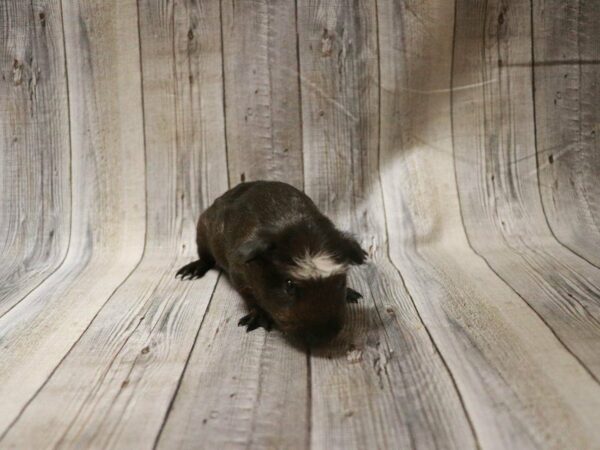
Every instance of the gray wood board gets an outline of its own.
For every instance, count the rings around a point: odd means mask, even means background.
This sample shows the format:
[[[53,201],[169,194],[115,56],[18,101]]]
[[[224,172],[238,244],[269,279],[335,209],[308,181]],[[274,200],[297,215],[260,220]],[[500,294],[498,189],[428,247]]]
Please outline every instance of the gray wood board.
[[[68,99],[61,10],[54,2],[37,2],[33,6],[24,2],[11,1],[0,4],[0,22],[3,28],[0,44],[0,183],[0,253],[2,257],[0,268],[0,317],[8,311],[60,266],[68,248],[70,233],[70,156]]]
[[[0,448],[600,448],[600,294],[598,156],[598,4],[589,0],[379,2],[362,1],[155,1],[61,2],[3,0],[0,11]],[[369,263],[350,272],[349,284],[365,295],[358,305],[349,306],[349,325],[329,347],[310,350],[290,343],[279,331],[247,333],[236,324],[246,309],[224,275],[212,270],[200,281],[175,280],[176,268],[196,258],[195,225],[199,213],[224,191],[243,180],[280,179],[305,190],[340,227],[353,233],[369,253]]]
[[[259,448],[303,448],[308,439],[307,411],[309,386],[306,355],[301,351],[290,347],[281,336],[261,330],[248,334],[236,322],[246,313],[242,301],[233,291],[225,277],[221,277],[214,294],[170,412],[158,441],[158,447],[163,448],[204,446],[234,448],[249,445]],[[202,21],[187,35],[199,38],[198,49],[215,49],[213,65],[215,79],[222,79],[225,96],[225,145],[218,146],[217,151],[227,156],[230,186],[240,183],[243,172],[246,180],[261,178],[281,178],[302,188],[302,157],[298,103],[297,74],[278,71],[280,67],[293,68],[296,61],[295,14],[292,4],[223,2],[220,11],[216,3],[208,2],[198,14]],[[227,181],[227,169],[224,165],[212,169],[212,176]],[[215,94],[223,91],[213,86],[206,93]],[[206,160],[211,163],[219,156],[215,154]],[[222,53],[219,31],[223,32]],[[220,16],[224,22],[220,30]]]
[[[36,395],[112,294],[139,262],[143,250],[145,231],[145,192],[144,155],[138,46],[120,46],[121,39],[137,41],[136,18],[135,2],[105,2],[92,5],[83,2],[66,4],[63,10],[69,90],[69,105],[72,148],[71,163],[72,216],[70,245],[64,263],[43,283],[0,318],[0,376],[2,380],[0,390],[3,406],[0,410],[0,429],[3,434]],[[105,64],[108,53],[116,64]]]
[[[366,295],[363,303],[353,311],[348,334],[342,337],[332,350],[315,350],[311,363],[312,399],[312,443],[314,448],[433,448],[438,445],[450,448],[475,448],[474,436],[449,373],[423,325],[399,274],[389,262],[386,245],[386,232],[379,178],[379,89],[372,81],[378,79],[377,15],[373,2],[358,2],[350,8],[340,2],[299,2],[300,55],[305,159],[306,191],[323,211],[335,219],[340,226],[357,234],[370,255],[369,267],[355,270],[350,284]]]
[[[488,23],[490,28],[481,32],[495,37],[483,47],[483,39],[464,33],[457,34],[455,42],[456,60],[452,77],[456,85],[481,84],[472,89],[454,92],[452,110],[458,189],[467,233],[475,251],[482,255],[497,274],[515,289],[552,329],[564,345],[585,363],[596,379],[600,378],[600,358],[596,342],[600,337],[599,270],[558,243],[550,231],[544,216],[537,184],[527,175],[536,174],[535,134],[532,92],[532,67],[514,64],[531,54],[531,40],[529,32],[511,30],[530,30],[530,5],[523,1],[506,10],[499,2],[489,3],[487,10],[478,12],[467,6],[456,13],[460,21],[465,21],[463,30],[472,26],[470,21]],[[478,72],[463,69],[474,60],[479,61]],[[502,15],[502,24],[489,18]],[[468,158],[477,163],[467,163]]]
[[[296,12],[294,2],[265,0],[251,2],[231,0],[223,0],[221,4],[228,158],[231,187],[243,180],[270,179],[283,179],[297,187],[302,187],[302,155],[297,56]]]
[[[598,127],[598,106],[600,102],[600,48],[598,44],[600,25],[600,3],[586,0],[556,1],[533,1],[533,51],[535,114],[537,145],[538,174],[543,205],[550,225],[557,238],[566,246],[592,263],[600,267],[600,162],[600,131]]]

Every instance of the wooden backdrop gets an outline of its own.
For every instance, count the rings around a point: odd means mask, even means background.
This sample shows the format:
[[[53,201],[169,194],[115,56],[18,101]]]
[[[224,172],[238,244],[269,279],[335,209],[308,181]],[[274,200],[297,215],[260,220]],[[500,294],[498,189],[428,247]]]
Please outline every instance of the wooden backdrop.
[[[593,0],[97,0],[0,0],[0,448],[270,448],[274,449],[477,448],[600,449],[600,2]],[[254,179],[279,179],[303,189],[342,227],[355,233],[371,256],[368,266],[352,272],[350,283],[366,297],[351,309],[349,326],[332,347],[309,352],[293,347],[277,332],[245,332],[235,324],[245,311],[225,277],[213,270],[197,282],[176,281],[175,269],[194,258],[194,222],[201,211],[229,187]]]

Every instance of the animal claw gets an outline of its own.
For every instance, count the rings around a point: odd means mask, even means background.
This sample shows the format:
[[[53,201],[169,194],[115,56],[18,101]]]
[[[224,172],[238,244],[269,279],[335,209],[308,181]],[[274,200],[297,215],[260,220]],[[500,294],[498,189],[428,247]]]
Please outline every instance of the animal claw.
[[[248,324],[253,317],[253,314],[251,313],[247,315],[242,317],[238,322],[238,326],[243,326],[248,325]]]
[[[264,328],[267,331],[271,331],[273,322],[271,318],[263,311],[258,308],[254,309],[247,315],[242,317],[238,322],[238,326],[246,326],[246,332],[252,331],[260,327]]]
[[[363,297],[362,294],[353,289],[348,287],[346,291],[346,299],[347,303],[358,303],[358,300]]]
[[[182,280],[190,279],[195,279],[203,277],[206,272],[212,267],[208,264],[201,260],[197,260],[182,267],[176,272],[176,278],[178,277]]]
[[[247,326],[246,331],[247,333],[256,329],[259,327],[259,324],[257,320],[252,320]]]

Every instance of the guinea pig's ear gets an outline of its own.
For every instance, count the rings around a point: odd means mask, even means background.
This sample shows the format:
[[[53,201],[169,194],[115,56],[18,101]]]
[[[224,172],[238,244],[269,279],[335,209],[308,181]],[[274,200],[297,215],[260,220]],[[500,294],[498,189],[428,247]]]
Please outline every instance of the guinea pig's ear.
[[[338,245],[341,251],[339,253],[347,264],[360,265],[366,262],[367,252],[360,247],[360,245],[355,238],[351,235],[347,233],[340,232],[339,237]]]
[[[267,239],[263,237],[255,237],[240,245],[238,249],[238,254],[242,261],[246,263],[265,257],[270,251],[273,247],[272,242]]]

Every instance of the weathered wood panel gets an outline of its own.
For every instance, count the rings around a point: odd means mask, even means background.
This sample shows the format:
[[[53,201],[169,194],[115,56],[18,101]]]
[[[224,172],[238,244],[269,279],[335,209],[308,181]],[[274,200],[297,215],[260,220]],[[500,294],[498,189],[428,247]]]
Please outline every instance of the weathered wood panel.
[[[270,179],[284,180],[298,187],[302,188],[302,152],[296,38],[295,2],[280,0],[245,1],[225,0],[221,2],[227,130],[228,162],[231,187],[243,180]]]
[[[211,2],[199,3],[194,1],[168,2],[141,1],[139,5],[145,123],[148,223],[148,241],[146,253],[156,257],[165,251],[196,257],[195,234],[196,223],[201,211],[207,207],[220,195],[227,190],[227,163],[225,147],[222,60],[219,8]]]
[[[219,281],[199,335],[168,420],[158,443],[158,448],[248,448],[272,448],[293,449],[306,447],[308,437],[307,410],[307,393],[309,382],[306,367],[307,359],[303,349],[296,349],[290,346],[279,333],[260,330],[250,333],[237,326],[237,322],[245,313],[242,301],[223,276]]]
[[[356,2],[350,7],[344,2],[299,1],[300,58],[305,157],[306,191],[328,215],[340,225],[357,233],[372,257],[368,267],[356,270],[349,283],[366,296],[361,305],[353,309],[346,331],[333,348],[316,351],[311,357],[312,427],[311,445],[315,448],[476,448],[476,441],[458,394],[443,361],[423,324],[398,273],[388,261],[386,231],[379,177],[379,111],[377,10],[372,2]]]
[[[142,70],[145,123],[148,227],[144,257],[133,273],[111,297],[86,331],[3,440],[3,445],[19,447],[87,447],[152,448],[166,418],[217,280],[217,272],[211,272],[200,282],[188,283],[174,279],[176,269],[195,256],[194,235],[195,221],[203,205],[207,205],[227,187],[222,106],[219,21],[208,11],[194,8],[193,4],[159,5],[140,3],[140,31],[142,38]],[[189,38],[189,29],[194,29],[198,43]],[[54,420],[43,420],[50,415]]]
[[[598,386],[580,364],[568,353],[543,322],[470,249],[463,230],[454,176],[452,134],[450,115],[451,103],[466,110],[474,107],[470,94],[488,80],[457,79],[456,72],[452,86],[452,28],[453,4],[414,2],[379,8],[380,51],[382,100],[381,109],[381,162],[379,174],[382,178],[391,258],[402,274],[423,321],[451,371],[482,448],[518,448],[588,446],[599,438],[584,414],[575,418],[576,411],[591,411],[598,407]],[[468,45],[481,45],[482,37],[478,33],[487,21],[479,17],[485,5],[466,2],[458,4],[456,28],[455,70],[473,71],[482,65],[473,61],[477,54]],[[469,128],[479,123],[471,116],[454,129],[456,164],[465,164],[458,180],[470,194],[475,188],[476,165],[482,159],[471,147],[463,148],[467,139],[477,140],[479,133]],[[467,25],[465,17],[474,20]]]
[[[64,16],[56,2],[0,0],[0,383],[0,447],[249,448],[597,448],[600,444],[597,416],[600,409],[600,273],[597,254],[599,201],[596,122],[599,6],[590,0],[444,1],[254,1],[214,0],[63,2]],[[370,255],[369,265],[351,272],[350,284],[366,296],[350,309],[349,325],[331,347],[309,351],[292,345],[277,331],[247,333],[235,323],[245,312],[241,299],[217,271],[193,282],[173,279],[176,268],[195,257],[194,225],[200,211],[231,185],[258,178],[281,179],[304,189],[341,227],[355,232]]]
[[[207,448],[223,446],[230,448],[252,446],[260,448],[303,448],[308,439],[307,410],[308,385],[307,362],[305,353],[288,345],[280,335],[259,330],[247,335],[236,323],[245,314],[242,299],[233,292],[226,277],[222,277],[213,296],[184,375],[158,443],[160,448],[201,446]],[[226,122],[227,152],[231,185],[238,184],[243,172],[247,180],[259,178],[281,178],[302,187],[301,147],[299,143],[298,94],[293,87],[298,75],[279,71],[279,65],[295,63],[295,10],[285,3],[275,5],[223,2],[224,76],[227,107]],[[220,24],[217,2],[206,2],[200,15],[210,30],[217,30]],[[198,36],[197,31],[193,29],[189,36]],[[198,48],[207,51],[201,40]],[[242,114],[249,114],[247,123]],[[219,173],[224,181],[227,174]]]
[[[5,433],[76,342],[97,313],[139,261],[142,254],[145,231],[144,157],[139,59],[137,35],[135,1],[96,3],[65,3],[63,13],[70,98],[72,197],[72,235],[65,263],[38,288],[0,319],[0,361],[0,395],[2,402],[0,413],[0,433]]]
[[[7,433],[0,444],[9,448],[52,448],[56,446],[70,448],[151,448],[158,434],[184,368],[218,275],[213,272],[198,284],[182,283],[173,277],[174,271],[190,259],[170,256],[160,258],[146,257],[136,270],[108,301],[85,332]]]
[[[16,0],[0,2],[0,252],[2,259],[0,266],[0,317],[4,314],[53,272],[63,260],[67,250],[70,231],[70,178],[69,169],[70,155],[68,105],[62,22],[60,5],[46,1],[24,2]]]
[[[600,149],[600,45],[600,2],[587,0],[534,0],[533,5],[533,42],[537,146],[538,156],[538,175],[543,203],[551,228],[561,242],[600,268]]]
[[[550,326],[564,345],[578,357],[594,375],[596,379],[600,379],[600,360],[597,343],[600,338],[600,306],[597,301],[600,290],[600,271],[557,243],[548,228],[541,205],[538,184],[527,178],[536,174],[535,134],[531,85],[532,75],[530,65],[516,64],[531,59],[530,8],[529,2],[519,1],[508,7],[500,2],[489,3],[487,9],[479,11],[459,5],[457,29],[474,30],[477,24],[487,24],[481,31],[482,35],[463,32],[457,36],[455,48],[454,86],[480,84],[476,89],[457,91],[453,97],[453,112],[458,185],[467,232],[474,248],[488,261],[490,265]],[[468,70],[476,66],[480,70]]]

